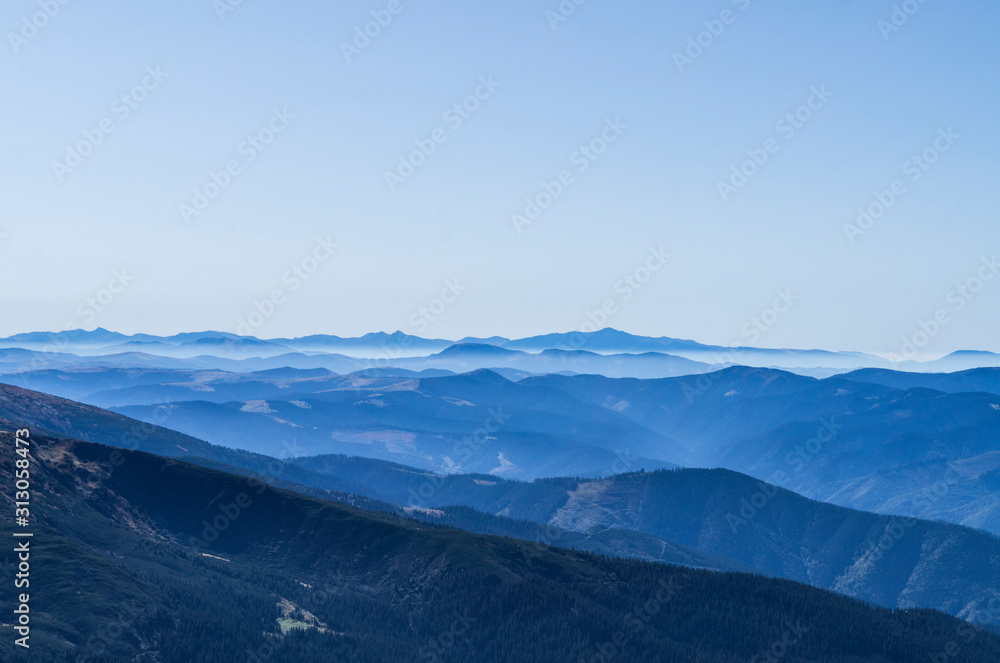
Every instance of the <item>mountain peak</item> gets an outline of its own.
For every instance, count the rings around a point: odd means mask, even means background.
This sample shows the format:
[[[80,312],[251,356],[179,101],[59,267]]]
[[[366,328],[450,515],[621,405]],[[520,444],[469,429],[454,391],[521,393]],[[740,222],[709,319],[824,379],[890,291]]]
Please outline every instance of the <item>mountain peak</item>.
[[[947,355],[947,357],[1000,357],[997,353],[981,350],[958,350]]]
[[[518,352],[494,345],[479,343],[457,343],[439,352],[436,356],[440,357],[470,354],[487,354],[495,356],[510,356],[519,354]]]

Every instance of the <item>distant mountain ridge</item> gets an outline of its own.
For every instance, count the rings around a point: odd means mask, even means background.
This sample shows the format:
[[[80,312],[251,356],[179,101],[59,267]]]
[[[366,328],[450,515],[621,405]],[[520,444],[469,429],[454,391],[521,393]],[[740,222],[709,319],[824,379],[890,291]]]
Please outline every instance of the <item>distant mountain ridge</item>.
[[[924,388],[950,393],[969,392],[979,391],[1000,394],[1000,368],[984,367],[949,373],[918,373],[880,369],[862,369],[844,374],[840,377],[845,379],[884,385],[899,389]]]
[[[909,361],[894,366],[889,360],[862,352],[717,346],[686,339],[640,336],[610,328],[589,332],[552,333],[518,339],[495,336],[484,338],[467,337],[456,341],[437,338],[425,338],[401,332],[375,332],[356,337],[316,334],[302,337],[263,339],[239,336],[226,332],[187,332],[170,336],[143,334],[127,335],[98,328],[92,331],[36,332],[18,334],[0,340],[0,347],[88,354],[118,354],[131,351],[140,351],[178,358],[194,358],[205,348],[214,348],[218,356],[233,359],[267,358],[298,353],[340,355],[356,359],[376,359],[390,363],[438,354],[454,346],[476,346],[481,354],[491,347],[536,354],[549,350],[585,351],[601,355],[636,355],[650,353],[677,357],[701,364],[717,366],[735,364],[805,370],[849,370],[869,367],[918,371],[961,370],[984,366],[1000,366],[1000,354],[982,351],[959,351],[938,360],[923,362]]]

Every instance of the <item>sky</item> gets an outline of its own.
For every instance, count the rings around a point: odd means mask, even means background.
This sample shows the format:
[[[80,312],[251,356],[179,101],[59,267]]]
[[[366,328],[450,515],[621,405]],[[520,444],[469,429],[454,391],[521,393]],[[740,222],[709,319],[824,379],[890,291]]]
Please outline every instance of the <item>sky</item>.
[[[1000,151],[997,123],[1000,5],[991,2],[727,0],[693,3],[507,0],[503,2],[191,0],[151,3],[10,0],[0,10],[0,84],[5,92],[0,129],[0,298],[0,335],[71,327],[165,334],[210,329],[275,337],[399,330],[430,337],[521,336],[610,326],[637,334],[695,339],[705,343],[897,353],[909,341],[926,357],[961,349],[1000,350],[1000,279],[994,257],[1000,253],[995,197]]]

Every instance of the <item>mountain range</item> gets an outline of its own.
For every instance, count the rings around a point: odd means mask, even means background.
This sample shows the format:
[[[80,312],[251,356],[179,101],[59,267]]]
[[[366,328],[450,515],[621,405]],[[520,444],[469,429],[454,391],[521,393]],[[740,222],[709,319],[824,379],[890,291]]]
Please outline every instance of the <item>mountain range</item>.
[[[690,340],[639,336],[609,328],[594,331],[547,334],[520,339],[467,337],[459,340],[429,339],[400,332],[380,332],[349,338],[325,334],[293,338],[261,339],[224,332],[191,332],[167,336],[143,334],[126,335],[99,328],[93,331],[31,332],[0,339],[0,348],[16,348],[43,353],[48,362],[60,361],[58,354],[105,357],[95,365],[121,365],[124,355],[157,357],[160,367],[208,368],[203,362],[214,362],[213,368],[232,369],[236,366],[219,362],[257,359],[257,363],[244,365],[244,371],[278,367],[260,362],[280,358],[283,364],[303,368],[322,366],[338,372],[350,372],[374,366],[416,367],[422,359],[442,368],[459,372],[476,368],[495,368],[499,365],[474,364],[490,356],[488,348],[500,348],[524,355],[504,355],[508,361],[517,360],[522,371],[551,372],[557,363],[569,364],[560,369],[579,373],[592,372],[593,355],[646,355],[649,365],[637,360],[618,369],[624,377],[669,377],[681,369],[696,373],[699,365],[719,367],[736,364],[750,366],[783,368],[820,376],[861,368],[883,368],[925,372],[949,372],[980,367],[1000,367],[1000,354],[978,351],[960,351],[933,361],[904,360],[897,364],[868,353],[707,345]],[[455,346],[467,346],[461,358],[441,354]],[[530,356],[556,350],[551,356],[538,362],[530,361]],[[307,364],[309,357],[326,356],[322,363]],[[188,363],[162,364],[164,358]],[[362,360],[362,365],[350,364],[350,360]],[[586,359],[577,367],[574,358]]]
[[[732,367],[709,373],[661,379],[608,378],[600,375],[529,375],[481,370],[459,376],[443,370],[372,369],[341,376],[322,369],[273,369],[250,373],[132,368],[49,369],[0,376],[3,381],[113,409],[145,421],[169,420],[171,428],[217,444],[282,457],[339,453],[379,458],[433,471],[490,473],[516,479],[567,476],[595,477],[642,468],[722,467],[748,474],[816,499],[863,510],[945,520],[1000,534],[1000,395],[992,391],[1000,381],[1000,369],[985,368],[958,374],[915,374],[872,369],[819,379],[771,369]]]
[[[384,461],[340,456],[314,456],[280,461],[249,453],[217,447],[183,435],[88,406],[11,387],[0,388],[0,417],[46,434],[77,437],[194,462],[210,468],[240,474],[310,496],[317,496],[479,533],[498,534],[536,541],[536,549],[570,546],[601,553],[726,571],[745,571],[804,582],[888,607],[933,607],[974,622],[1000,627],[995,608],[1000,602],[1000,540],[988,534],[954,525],[865,513],[817,502],[735,472],[720,470],[635,471],[598,480],[539,479],[529,483],[504,480],[492,475],[439,475]],[[345,492],[382,503],[344,499]]]
[[[999,637],[937,612],[914,610],[891,611],[793,582],[745,574],[724,574],[592,555],[433,526],[286,492],[242,477],[136,451],[123,451],[117,467],[105,463],[111,449],[96,444],[34,437],[35,479],[39,486],[33,575],[34,662],[180,660],[213,663],[241,658],[303,661],[419,659],[567,661],[613,655],[629,661],[696,660],[731,663],[769,654],[777,642],[789,662],[848,660],[866,663],[914,661],[930,652],[946,652],[959,645],[965,661],[991,662],[1000,648]],[[6,658],[14,655],[9,637],[0,646]],[[5,593],[0,609],[9,615],[14,606]],[[12,445],[3,444],[3,461],[10,462]],[[5,553],[7,567],[15,565],[16,553]]]
[[[252,660],[381,660],[392,658],[503,660],[853,661],[906,663],[920,656],[997,660],[996,642],[985,631],[1000,633],[1000,374],[990,353],[962,352],[931,362],[890,363],[862,353],[722,348],[677,339],[639,337],[608,329],[586,334],[557,334],[528,338],[425,339],[400,333],[271,340],[201,331],[164,337],[98,331],[21,335],[0,341],[0,430],[30,428],[35,444],[31,458],[38,569],[54,581],[38,589],[38,638],[49,661],[229,661],[235,647]],[[695,592],[626,608],[649,582],[671,587],[682,577]],[[804,636],[815,627],[793,619],[819,606],[834,618],[816,640]],[[617,631],[648,604],[657,609],[621,636]],[[93,570],[77,578],[60,572],[62,561]],[[784,619],[776,640],[770,617]]]

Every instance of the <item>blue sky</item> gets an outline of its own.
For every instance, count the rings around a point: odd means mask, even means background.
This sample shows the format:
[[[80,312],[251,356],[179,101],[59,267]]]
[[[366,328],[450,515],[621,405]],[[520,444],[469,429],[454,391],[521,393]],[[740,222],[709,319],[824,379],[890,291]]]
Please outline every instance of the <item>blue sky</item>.
[[[962,347],[1000,351],[1000,282],[985,265],[1000,251],[995,196],[1000,138],[997,127],[1000,8],[994,3],[913,2],[892,29],[893,2],[723,0],[684,4],[585,2],[556,23],[559,2],[367,2],[345,3],[245,1],[225,12],[210,0],[146,3],[16,2],[0,9],[5,120],[2,124],[0,258],[5,309],[0,334],[75,326],[158,333],[208,329],[232,331],[253,311],[263,309],[260,337],[395,330],[447,338],[475,335],[519,336],[605,324],[641,334],[694,338],[707,343],[895,352],[916,334],[923,353],[936,356]],[[378,16],[387,24],[365,45],[345,57],[344,46]],[[881,196],[887,210],[860,233],[844,231]],[[546,184],[552,200],[529,225],[512,221],[534,200],[547,203]],[[430,155],[415,154],[413,173],[398,164],[422,144]],[[762,334],[745,333],[749,320],[770,320]],[[204,209],[193,211],[206,189],[215,195]],[[948,321],[923,326],[943,310]],[[740,166],[752,176],[729,181]]]

